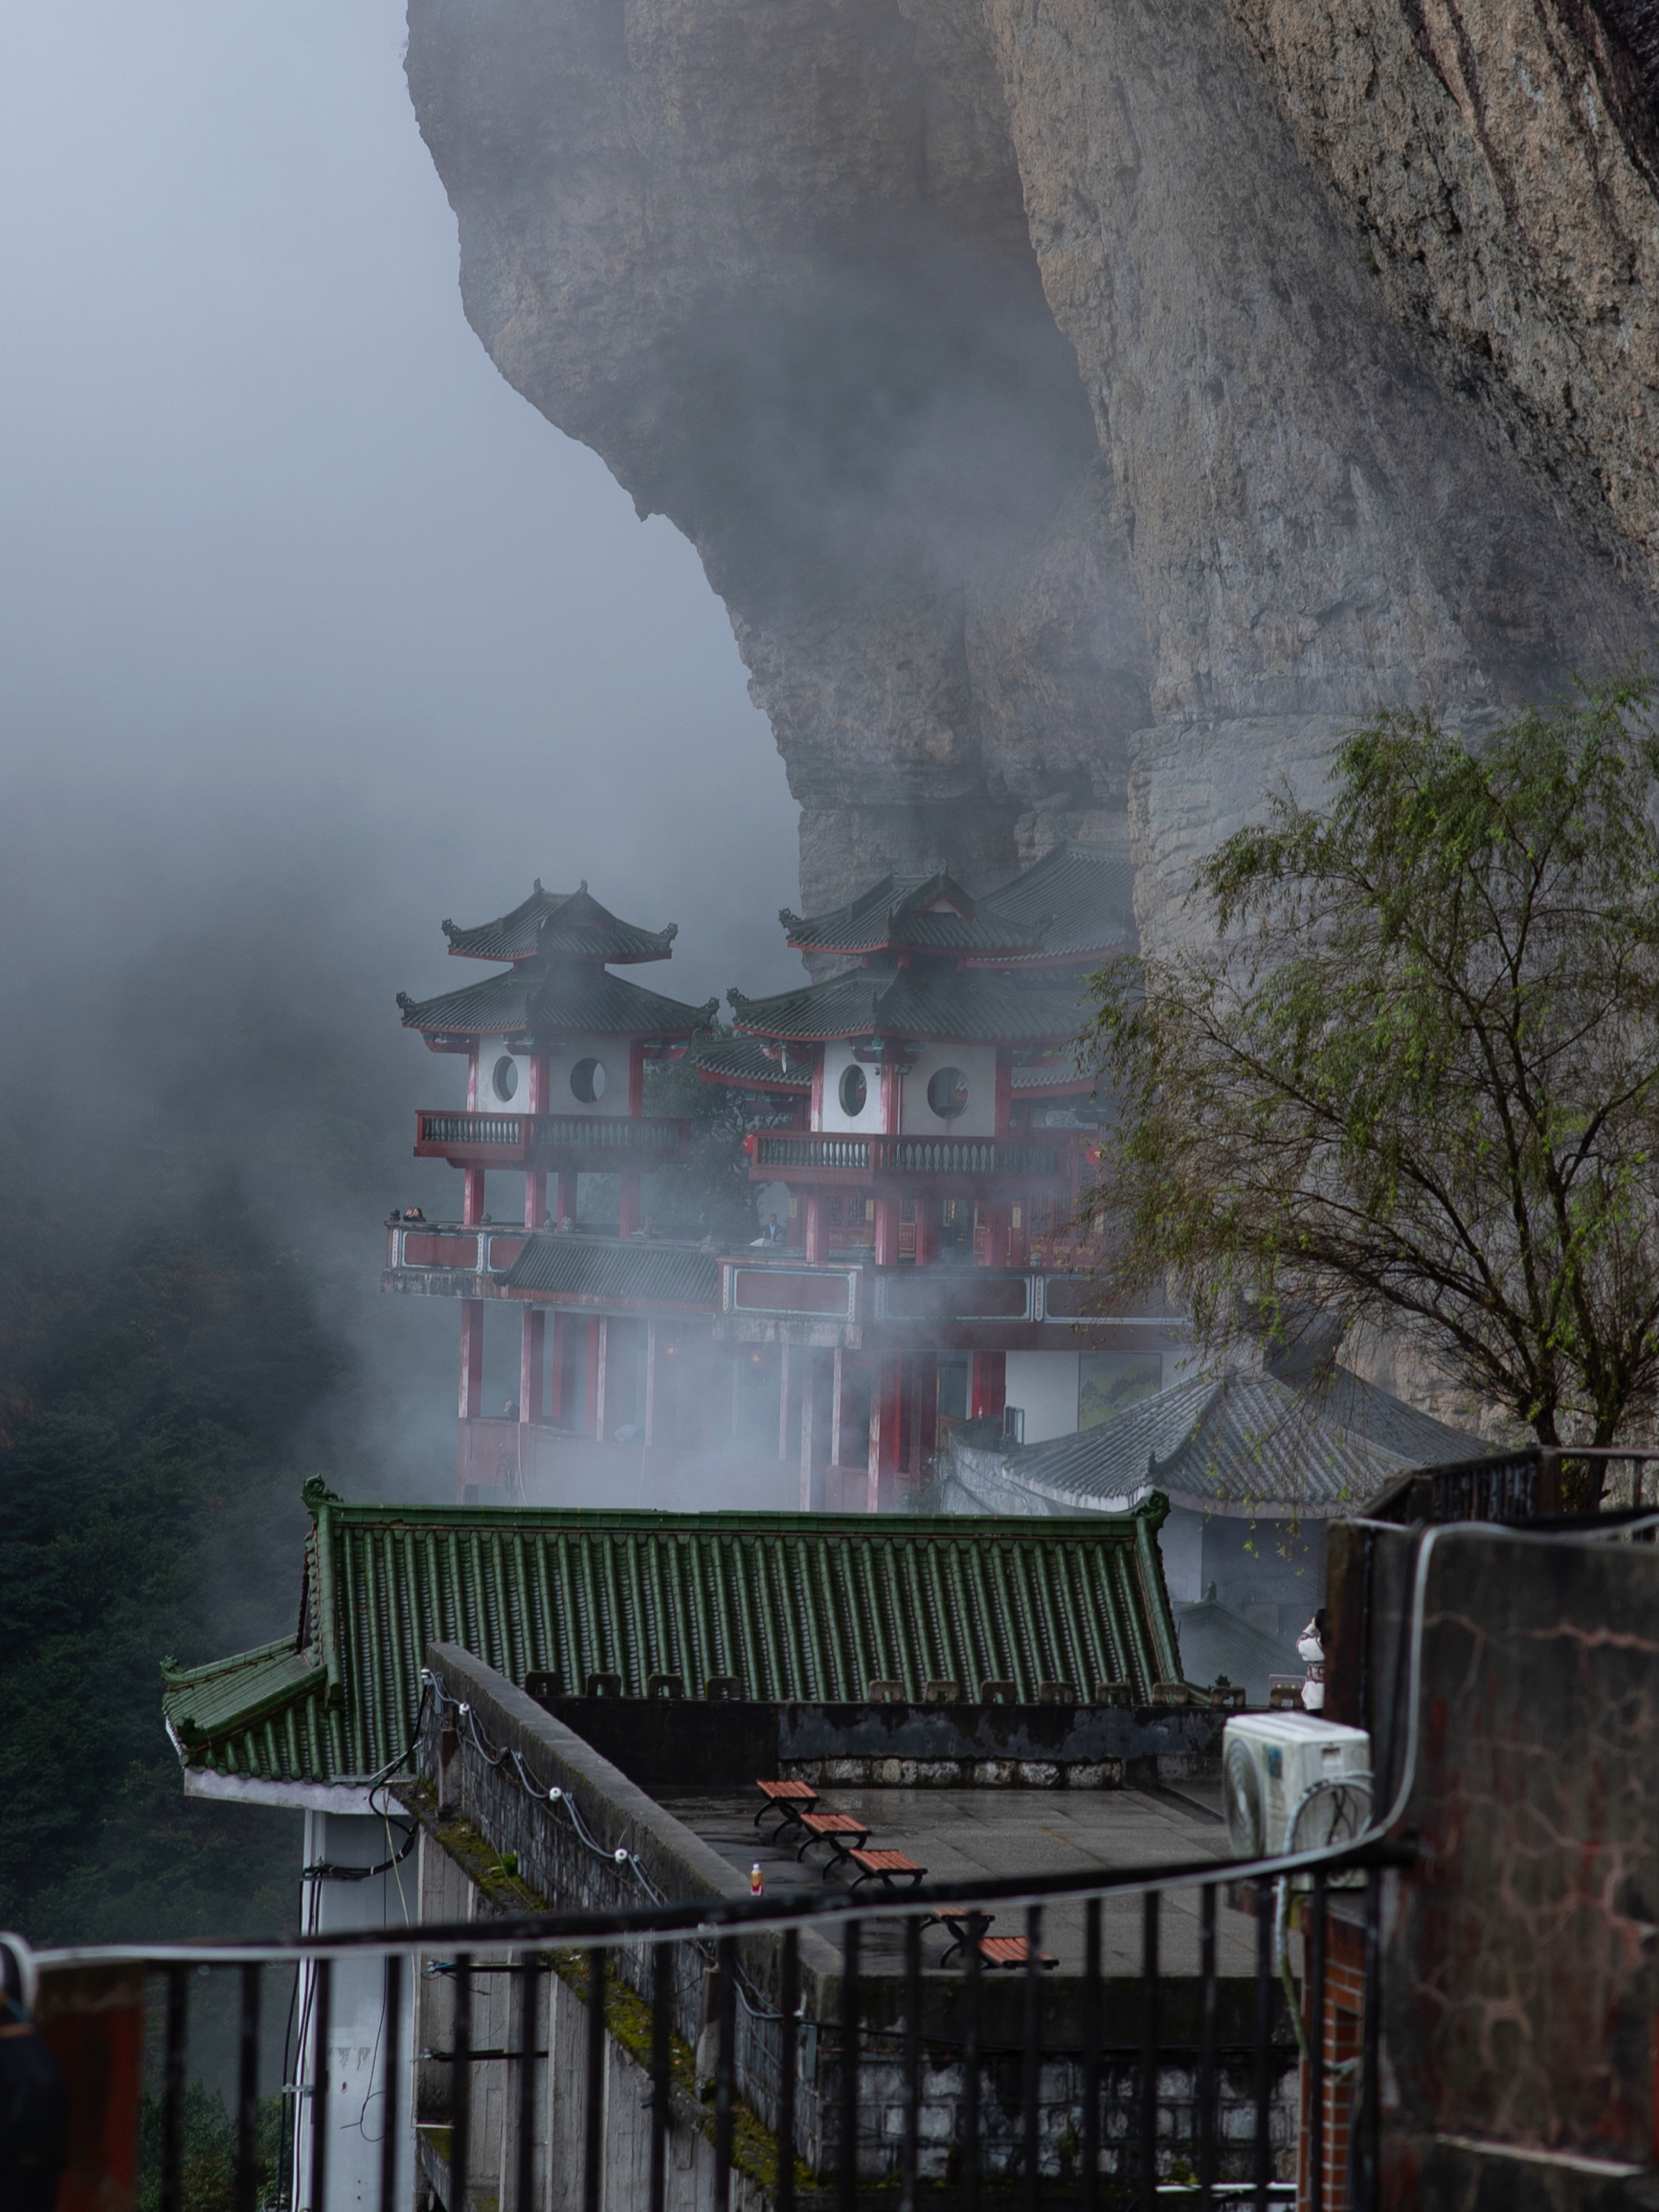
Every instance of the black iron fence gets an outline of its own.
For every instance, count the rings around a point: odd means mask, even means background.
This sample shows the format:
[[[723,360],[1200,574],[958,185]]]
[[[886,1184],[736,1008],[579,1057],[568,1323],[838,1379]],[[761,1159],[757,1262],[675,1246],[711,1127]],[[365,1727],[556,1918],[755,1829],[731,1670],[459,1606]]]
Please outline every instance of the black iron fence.
[[[637,2202],[661,2212],[669,2195],[724,2212],[739,2177],[782,2212],[880,2205],[1129,2207],[1297,2202],[1309,2212],[1370,2212],[1375,2202],[1380,1891],[1399,1849],[1374,1842],[1287,1859],[936,1885],[868,1904],[834,1894],[493,1917],[251,1946],[42,1953],[43,1988],[102,1967],[159,1974],[165,1986],[157,2194],[162,2212],[186,2212],[185,2121],[191,2005],[208,1969],[239,1976],[234,2201],[241,2212],[273,2202],[259,2126],[261,1977],[300,1965],[302,1997],[280,2202],[312,2212],[375,2195],[339,2186],[330,2152],[346,2120],[328,2060],[336,1975],[345,1963],[383,1958],[378,2201],[384,2212],[407,2206],[411,2134],[426,2189],[454,2212],[489,2195],[507,2212],[546,2203],[555,2178],[589,2209]],[[605,2176],[619,2159],[617,2126],[634,2129],[635,2191]],[[617,2066],[632,2068],[633,2095],[617,2095]],[[414,2059],[414,2110],[398,2089]]]

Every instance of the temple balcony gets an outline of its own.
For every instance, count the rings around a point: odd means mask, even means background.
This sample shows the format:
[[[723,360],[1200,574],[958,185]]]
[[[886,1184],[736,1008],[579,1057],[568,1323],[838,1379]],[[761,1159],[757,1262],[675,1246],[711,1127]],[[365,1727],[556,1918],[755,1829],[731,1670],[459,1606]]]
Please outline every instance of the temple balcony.
[[[682,1117],[434,1110],[418,1110],[415,1157],[439,1158],[458,1167],[546,1169],[563,1172],[614,1172],[620,1168],[684,1164],[690,1157],[691,1122]]]
[[[962,1184],[995,1178],[1020,1185],[1068,1176],[1076,1144],[970,1138],[755,1133],[751,1151],[752,1181],[788,1183],[795,1180],[829,1183],[901,1177],[909,1183]]]

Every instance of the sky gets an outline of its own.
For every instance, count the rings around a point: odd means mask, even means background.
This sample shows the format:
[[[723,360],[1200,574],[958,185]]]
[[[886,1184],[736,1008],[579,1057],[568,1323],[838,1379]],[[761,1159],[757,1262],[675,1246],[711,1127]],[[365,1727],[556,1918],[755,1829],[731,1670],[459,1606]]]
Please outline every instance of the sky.
[[[599,460],[557,432],[501,379],[461,316],[455,222],[418,135],[402,79],[403,21],[394,1],[18,0],[0,19],[0,1012],[9,1045],[0,1076],[81,1114],[114,1095],[133,1114],[196,1114],[204,1176],[231,1165],[315,1248],[345,1329],[440,1426],[453,1418],[452,1313],[415,1320],[373,1293],[386,1205],[434,1188],[404,1168],[415,1103],[448,1101],[452,1070],[398,1031],[393,995],[453,986],[438,920],[475,921],[577,878],[632,920],[682,924],[672,965],[646,979],[686,1000],[797,981],[774,916],[796,896],[796,811],[766,720],[751,703],[729,624],[689,545],[661,517],[642,523]]]

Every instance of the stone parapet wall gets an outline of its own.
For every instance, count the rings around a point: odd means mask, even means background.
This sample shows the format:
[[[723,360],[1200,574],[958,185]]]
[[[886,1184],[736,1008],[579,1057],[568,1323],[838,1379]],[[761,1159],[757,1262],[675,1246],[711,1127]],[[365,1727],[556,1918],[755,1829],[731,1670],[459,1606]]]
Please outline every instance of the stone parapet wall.
[[[443,1693],[423,1710],[417,1754],[420,1778],[406,1798],[422,1822],[421,1917],[478,1921],[473,2045],[516,2049],[521,2029],[513,1976],[481,1971],[509,1955],[488,1945],[487,1922],[504,1911],[571,1907],[607,1912],[643,1902],[646,1881],[670,1899],[747,1896],[742,1875],[570,1729],[489,1667],[454,1646],[431,1646],[426,1662]],[[623,1939],[609,1954],[617,1972],[607,1989],[607,2202],[644,2206],[649,2147],[644,2064],[654,1958],[649,1939]],[[823,1931],[800,1929],[802,2015],[796,2041],[797,2151],[821,2180],[840,2156],[841,1951]],[[740,1940],[736,2085],[751,2169],[737,2201],[764,2203],[785,2043],[774,2018],[782,1938],[767,1931]],[[712,1947],[686,1941],[673,1950],[672,2022],[687,2088],[675,2095],[670,2204],[712,2211],[711,2108],[697,2096],[711,2065]],[[894,1956],[871,1953],[862,1959],[858,2170],[866,2182],[894,2179],[904,2136],[903,1989]],[[923,2177],[943,2181],[958,2169],[965,2097],[963,1976],[930,1970],[924,1977],[924,2049],[919,2125]],[[1082,2133],[1081,1981],[1061,1974],[1041,1983],[1043,2048],[1038,2085],[1042,2175],[1055,2181],[1075,2176]],[[547,2036],[560,2072],[562,2110],[538,2118],[544,2156],[565,2163],[552,2201],[577,2201],[586,2055],[586,1962],[575,1953],[556,1953],[546,1980]],[[1025,1995],[1020,1976],[990,1976],[981,1986],[979,2110],[988,2180],[1016,2174],[1022,2155],[1023,2123],[1016,2094]],[[1102,2055],[1102,2171],[1128,2174],[1140,2123],[1137,1982],[1110,1977],[1101,1983],[1102,2019],[1125,2024]],[[1176,2175],[1195,2156],[1195,2069],[1179,2058],[1197,2033],[1197,1984],[1171,1976],[1159,1988],[1171,2045],[1158,2079],[1159,2172]],[[1223,2177],[1246,2175],[1253,2120],[1253,2062],[1222,2058],[1218,2132]],[[438,2145],[449,2109],[446,2067],[426,2060],[417,2088],[428,2177],[441,2189]],[[1293,2171],[1296,2071],[1287,2047],[1279,2050],[1272,2121],[1274,2173]],[[486,2142],[511,2141],[508,2067],[481,2065],[475,2091]],[[418,2050],[447,2048],[449,1980],[426,1975]],[[1219,2030],[1223,2048],[1248,2042],[1253,1985],[1224,1986]],[[573,1807],[593,1842],[583,1841],[566,1807]]]

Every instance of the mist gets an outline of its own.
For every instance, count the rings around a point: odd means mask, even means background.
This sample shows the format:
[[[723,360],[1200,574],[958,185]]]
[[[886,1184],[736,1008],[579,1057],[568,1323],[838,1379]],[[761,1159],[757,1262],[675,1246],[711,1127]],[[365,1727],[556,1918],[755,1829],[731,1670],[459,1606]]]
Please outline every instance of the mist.
[[[300,1275],[348,1366],[308,1440],[348,1491],[440,1497],[454,1479],[454,1308],[379,1296],[383,1217],[393,1202],[448,1211],[458,1178],[410,1157],[415,1105],[449,1102],[456,1071],[400,1029],[392,994],[454,987],[438,920],[472,922],[582,877],[608,906],[648,926],[681,923],[674,959],[646,980],[682,999],[781,987],[799,974],[773,917],[797,896],[796,815],[766,720],[751,703],[729,623],[689,546],[661,518],[643,523],[599,461],[556,432],[502,380],[461,319],[454,221],[409,109],[393,0],[354,7],[71,2],[11,16],[0,149],[8,209],[0,388],[11,434],[0,458],[0,943],[5,1089],[33,1137],[12,1159],[12,1206],[50,1210],[94,1273],[101,1243],[242,1218]]]

